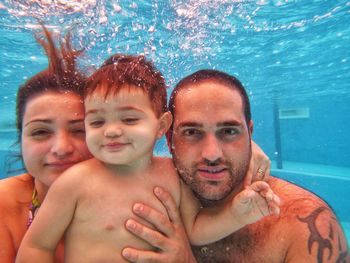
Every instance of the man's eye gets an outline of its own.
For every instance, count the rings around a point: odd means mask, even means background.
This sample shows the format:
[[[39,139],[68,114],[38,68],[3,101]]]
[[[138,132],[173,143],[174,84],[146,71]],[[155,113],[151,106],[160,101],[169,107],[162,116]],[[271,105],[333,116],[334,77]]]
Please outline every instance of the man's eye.
[[[239,132],[239,130],[235,128],[224,128],[220,130],[219,135],[224,138],[232,138],[236,136]]]
[[[199,130],[195,129],[187,129],[183,131],[182,130],[182,134],[185,136],[200,136],[201,134],[201,132]]]
[[[228,135],[234,135],[238,133],[237,129],[230,128],[226,128],[222,130],[223,134]]]

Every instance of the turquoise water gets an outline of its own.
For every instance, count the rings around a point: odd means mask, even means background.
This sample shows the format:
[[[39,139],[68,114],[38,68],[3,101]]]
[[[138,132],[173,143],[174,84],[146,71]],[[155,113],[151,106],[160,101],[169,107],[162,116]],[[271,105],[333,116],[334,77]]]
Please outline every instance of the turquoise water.
[[[348,201],[350,197],[350,139],[350,48],[350,1],[295,1],[269,0],[247,1],[210,0],[134,1],[98,1],[94,0],[80,1],[29,1],[1,0],[0,8],[0,177],[8,176],[3,164],[4,160],[16,139],[14,124],[15,91],[26,79],[45,67],[47,62],[45,56],[33,37],[33,33],[38,31],[37,19],[41,19],[51,30],[59,32],[71,28],[77,48],[85,47],[85,54],[80,66],[89,73],[110,55],[117,52],[142,53],[154,61],[164,74],[170,88],[183,76],[201,68],[214,68],[226,71],[237,76],[246,87],[250,95],[254,122],[254,139],[271,158],[276,175],[291,177],[294,181],[315,192],[328,201],[338,214],[349,239],[350,211]],[[157,146],[156,153],[167,154],[166,146],[162,140]]]

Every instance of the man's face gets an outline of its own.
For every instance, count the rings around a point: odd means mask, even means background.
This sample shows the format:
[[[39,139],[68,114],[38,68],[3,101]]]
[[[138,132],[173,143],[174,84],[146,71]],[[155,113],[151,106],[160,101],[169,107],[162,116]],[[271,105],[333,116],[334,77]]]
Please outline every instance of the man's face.
[[[241,96],[236,90],[214,81],[208,80],[196,84],[190,85],[180,91],[177,95],[175,102],[174,127],[172,140],[172,144],[174,161],[180,175],[184,180],[192,189],[200,199],[209,200],[221,200],[231,194],[235,194],[242,189],[242,183],[247,171],[251,155],[251,147],[250,142],[252,122],[247,126],[244,115]]]

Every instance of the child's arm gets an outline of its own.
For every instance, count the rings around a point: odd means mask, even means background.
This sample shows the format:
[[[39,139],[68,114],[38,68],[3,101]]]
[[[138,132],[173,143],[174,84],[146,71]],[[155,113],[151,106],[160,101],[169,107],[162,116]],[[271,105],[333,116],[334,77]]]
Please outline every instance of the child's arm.
[[[192,245],[202,245],[212,243],[226,237],[246,225],[253,223],[270,214],[279,214],[279,198],[273,192],[267,183],[259,181],[249,186],[237,195],[230,201],[226,202],[224,205],[200,209],[197,201],[195,201],[190,189],[183,184],[182,185],[181,207],[180,208],[185,227],[190,241]]]
[[[16,263],[25,262],[54,262],[56,248],[64,234],[74,214],[76,203],[77,187],[70,178],[73,174],[69,174],[69,171],[61,175],[51,186],[38,212],[23,239],[16,258]]]

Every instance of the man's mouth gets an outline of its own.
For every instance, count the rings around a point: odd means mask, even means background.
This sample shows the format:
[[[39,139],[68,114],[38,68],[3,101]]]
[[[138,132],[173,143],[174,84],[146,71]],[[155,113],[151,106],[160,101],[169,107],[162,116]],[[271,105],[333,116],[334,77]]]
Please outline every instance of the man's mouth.
[[[225,167],[213,167],[207,166],[209,167],[201,167],[197,169],[197,173],[202,177],[208,180],[220,180],[227,175],[227,168]]]

